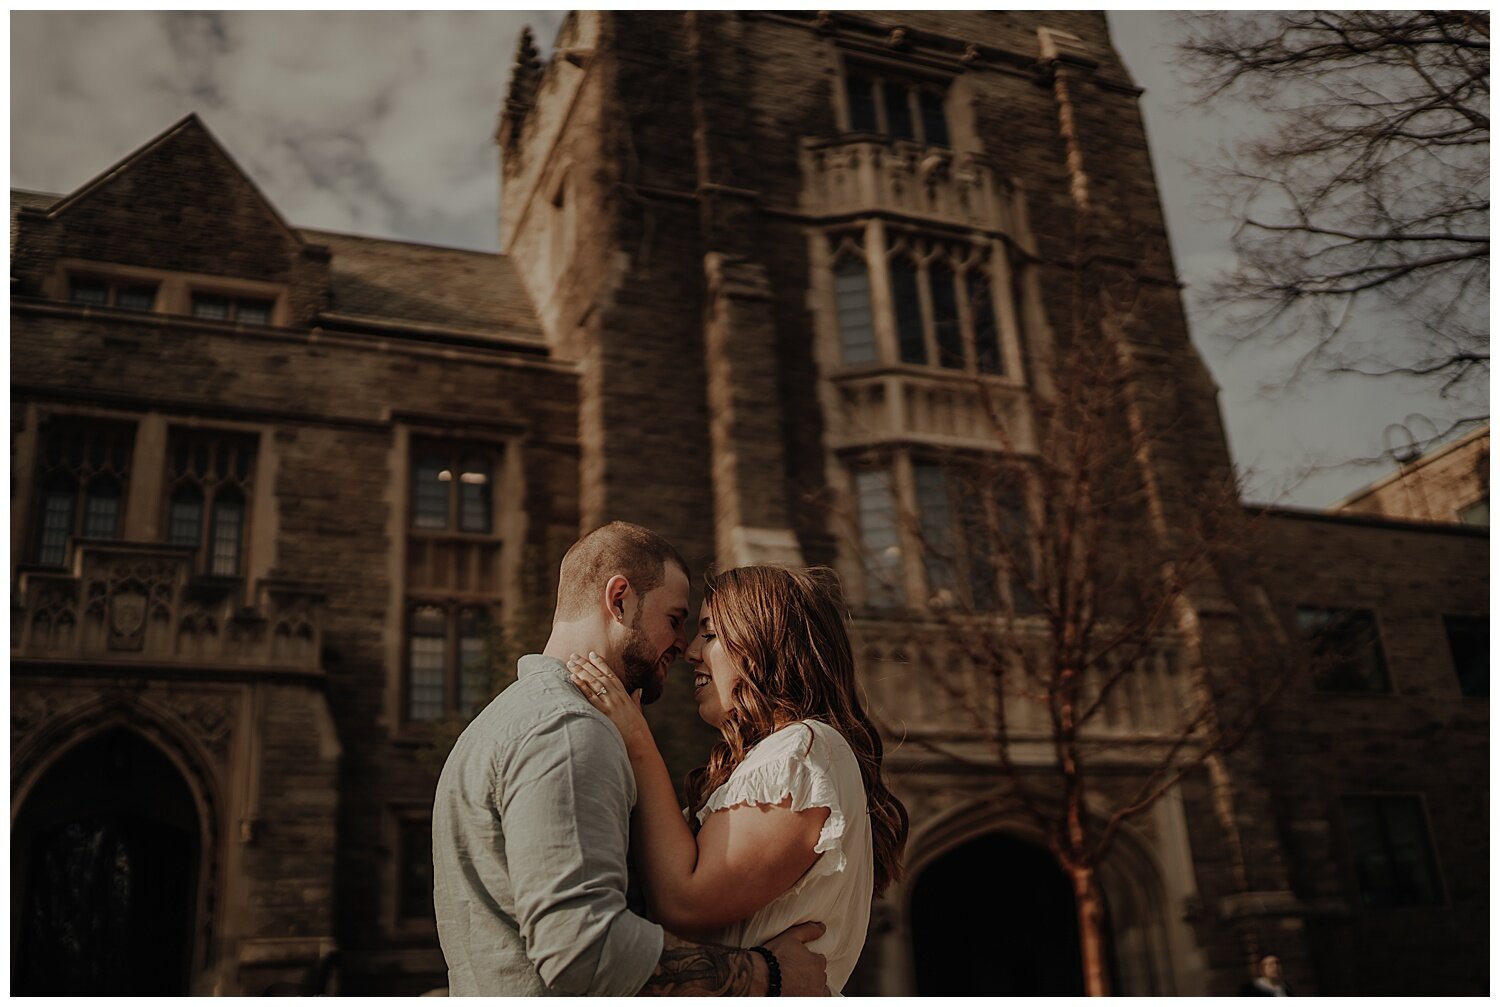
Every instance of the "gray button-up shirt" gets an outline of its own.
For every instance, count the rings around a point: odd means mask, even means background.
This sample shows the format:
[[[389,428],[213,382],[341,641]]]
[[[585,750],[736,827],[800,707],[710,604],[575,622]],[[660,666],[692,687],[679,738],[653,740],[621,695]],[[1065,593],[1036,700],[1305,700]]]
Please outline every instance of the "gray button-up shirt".
[[[645,985],[660,958],[663,930],[626,909],[629,818],[637,796],[634,777],[619,731],[582,697],[557,659],[528,654],[518,662],[519,678],[480,713],[458,739],[439,779],[433,813],[434,899],[441,946],[449,968],[450,995],[635,995]]]

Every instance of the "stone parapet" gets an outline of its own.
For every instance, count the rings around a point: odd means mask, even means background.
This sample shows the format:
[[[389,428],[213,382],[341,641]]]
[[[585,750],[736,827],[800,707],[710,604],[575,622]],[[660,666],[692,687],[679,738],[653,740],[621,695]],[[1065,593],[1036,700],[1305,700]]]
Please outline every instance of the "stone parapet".
[[[319,667],[323,595],[309,586],[286,581],[259,580],[249,605],[245,605],[243,578],[195,576],[192,549],[154,544],[88,542],[73,544],[71,567],[59,570],[23,568],[13,601],[12,660],[34,659],[145,664],[205,664],[316,672]]]
[[[926,148],[910,142],[846,135],[802,140],[803,185],[801,210],[820,217],[855,216],[883,213],[919,218],[945,224],[996,230],[1006,234],[1014,232],[1014,192],[1011,185],[998,175],[987,158],[975,153],[953,153],[945,148]]]

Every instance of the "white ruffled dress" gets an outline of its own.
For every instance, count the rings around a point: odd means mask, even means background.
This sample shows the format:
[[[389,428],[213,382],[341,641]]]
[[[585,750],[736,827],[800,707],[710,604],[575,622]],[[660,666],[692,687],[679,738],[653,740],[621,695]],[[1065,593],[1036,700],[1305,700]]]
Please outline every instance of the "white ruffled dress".
[[[700,823],[714,812],[744,804],[778,805],[790,795],[795,812],[821,806],[830,809],[815,849],[820,857],[793,887],[747,919],[707,938],[730,946],[749,947],[763,943],[794,924],[815,920],[826,924],[826,933],[809,947],[826,957],[830,991],[839,993],[856,965],[867,935],[874,883],[872,841],[865,791],[857,760],[846,740],[836,729],[819,721],[805,721],[780,729],[753,747],[726,782],[714,791],[698,814]]]

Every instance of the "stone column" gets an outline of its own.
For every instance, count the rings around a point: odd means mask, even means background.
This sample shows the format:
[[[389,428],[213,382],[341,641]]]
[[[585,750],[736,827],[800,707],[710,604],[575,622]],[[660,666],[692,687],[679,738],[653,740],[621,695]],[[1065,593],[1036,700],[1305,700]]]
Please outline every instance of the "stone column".
[[[711,426],[716,561],[721,568],[757,563],[802,564],[802,552],[791,527],[787,495],[775,331],[769,285],[764,265],[711,251],[705,258],[708,299],[706,312],[705,353]]]

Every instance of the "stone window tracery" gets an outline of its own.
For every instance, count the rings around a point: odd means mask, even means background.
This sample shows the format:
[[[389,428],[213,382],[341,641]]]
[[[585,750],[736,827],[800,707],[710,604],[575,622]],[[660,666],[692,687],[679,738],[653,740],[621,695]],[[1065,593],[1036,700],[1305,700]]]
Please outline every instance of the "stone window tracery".
[[[1024,473],[1016,468],[955,462],[901,449],[884,462],[858,462],[851,472],[856,503],[859,558],[863,569],[865,604],[876,608],[906,605],[907,594],[903,584],[921,584],[921,596],[930,607],[981,612],[1007,611],[1025,615],[1038,610],[1026,584],[1034,569]],[[914,557],[913,569],[907,574],[906,555]],[[909,482],[900,473],[909,470]]]
[[[960,370],[981,370],[991,373],[1003,373],[1003,355],[1000,350],[986,251],[972,244],[932,240],[921,236],[899,235],[889,244],[888,257],[901,362]]]
[[[72,417],[51,420],[42,434],[43,442],[35,485],[39,486],[34,538],[34,561],[41,566],[60,567],[67,562],[67,545],[69,538],[111,539],[119,537],[135,432],[132,425]]]
[[[883,268],[889,285],[888,321],[895,338],[894,363],[1004,376],[1008,372],[997,307],[990,248],[964,241],[934,239],[917,233],[888,232],[883,256],[869,256],[863,234],[839,234],[831,256],[833,310],[839,332],[842,365],[851,366],[882,362],[877,330],[878,308],[873,294],[872,271]],[[1013,282],[1005,294],[1014,298],[1016,293]]]
[[[1031,571],[1031,546],[1023,474],[1014,470],[993,471],[989,466],[974,468],[927,459],[913,460],[914,501],[929,604],[936,607],[986,611],[1006,610],[1024,614],[1034,609],[1023,576]]]
[[[862,467],[854,473],[860,551],[864,577],[864,599],[866,605],[879,608],[898,606],[905,601],[903,565],[897,498],[889,469],[884,467]]]
[[[166,506],[167,539],[170,544],[196,548],[198,572],[214,576],[237,576],[241,573],[248,532],[248,513],[255,468],[256,438],[233,432],[178,429],[171,432],[167,455]]]
[[[411,445],[410,514],[407,535],[407,570],[405,718],[410,721],[432,721],[455,715],[467,716],[490,698],[489,644],[499,590],[498,575],[501,541],[495,531],[493,481],[499,466],[499,451],[486,446],[417,440]]]
[[[85,276],[71,276],[68,282],[68,298],[72,303],[90,306],[109,306],[132,310],[151,311],[155,306],[158,288],[156,284],[107,279]]]
[[[938,81],[905,74],[892,68],[850,62],[845,68],[844,83],[846,126],[849,131],[883,135],[892,139],[912,141],[929,146],[948,146],[950,142],[945,106],[946,86]]]
[[[833,258],[834,291],[843,363],[851,366],[877,362],[878,357],[868,265],[859,235],[845,235],[839,242]]]
[[[244,324],[266,325],[270,324],[275,302],[261,298],[232,297],[209,293],[194,292],[191,299],[191,312],[194,317],[211,320],[234,321]]]

